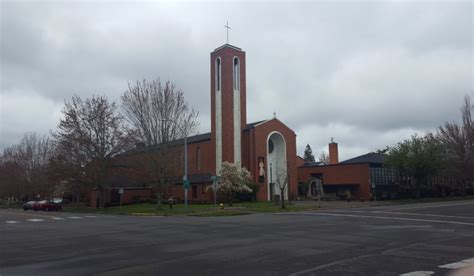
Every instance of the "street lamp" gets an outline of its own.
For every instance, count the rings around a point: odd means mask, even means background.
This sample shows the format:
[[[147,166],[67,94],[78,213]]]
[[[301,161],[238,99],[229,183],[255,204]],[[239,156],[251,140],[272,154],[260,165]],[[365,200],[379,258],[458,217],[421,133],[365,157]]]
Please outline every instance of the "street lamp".
[[[163,123],[165,121],[174,123],[180,130],[184,135],[184,177],[183,175],[184,190],[185,208],[187,211],[188,207],[188,191],[189,185],[188,179],[188,175],[187,171],[188,171],[187,165],[188,167],[187,156],[187,121],[185,121],[184,130],[176,121],[167,119],[162,119]]]

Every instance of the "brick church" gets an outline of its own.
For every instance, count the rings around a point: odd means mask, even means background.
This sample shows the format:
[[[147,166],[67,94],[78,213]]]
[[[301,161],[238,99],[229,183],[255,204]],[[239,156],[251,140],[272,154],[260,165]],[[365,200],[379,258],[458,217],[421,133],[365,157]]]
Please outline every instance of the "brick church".
[[[274,184],[275,180],[283,175],[288,175],[288,187],[285,191],[285,198],[296,198],[298,189],[297,185],[296,135],[294,131],[276,118],[247,123],[246,93],[246,56],[243,49],[226,44],[214,50],[210,55],[211,132],[188,137],[188,178],[191,183],[189,201],[213,201],[213,193],[205,188],[212,184],[212,176],[219,174],[223,161],[238,163],[250,171],[254,182],[258,184],[257,201],[268,201],[281,192]],[[123,202],[131,202],[135,198],[148,199],[153,193],[152,188],[145,188],[146,183],[144,175],[132,171],[137,169],[126,165],[129,159],[137,158],[140,154],[140,147],[131,151],[115,157],[108,172],[109,176],[121,179],[121,184],[111,182],[113,187],[124,187]],[[168,193],[178,200],[182,200],[184,192],[182,183],[177,183],[169,188]],[[111,188],[105,195],[105,202],[113,204],[118,198],[117,188]],[[173,146],[183,148],[184,140],[172,141]],[[91,202],[94,207],[98,194],[94,190],[91,194]]]

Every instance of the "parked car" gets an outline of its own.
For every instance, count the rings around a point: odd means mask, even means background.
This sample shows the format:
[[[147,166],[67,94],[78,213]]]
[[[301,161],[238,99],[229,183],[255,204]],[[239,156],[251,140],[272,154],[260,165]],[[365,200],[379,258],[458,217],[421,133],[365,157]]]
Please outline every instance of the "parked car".
[[[46,211],[61,211],[62,209],[62,208],[61,204],[56,203],[52,201],[43,200],[43,201],[36,202],[33,206],[33,208],[31,208],[35,211],[41,210]]]
[[[24,203],[22,207],[25,211],[30,210],[32,210],[35,203],[38,203],[35,201],[29,201],[25,203]]]

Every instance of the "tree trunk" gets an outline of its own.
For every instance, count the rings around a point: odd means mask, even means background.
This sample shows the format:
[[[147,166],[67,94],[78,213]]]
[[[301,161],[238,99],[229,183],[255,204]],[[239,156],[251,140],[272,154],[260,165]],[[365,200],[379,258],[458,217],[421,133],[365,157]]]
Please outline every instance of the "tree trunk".
[[[76,192],[76,207],[79,208],[80,200],[80,192]]]
[[[285,199],[284,192],[284,188],[282,189],[280,189],[281,199],[281,208],[284,209],[285,209]]]
[[[231,192],[229,192],[229,206],[232,206],[233,193]]]
[[[157,199],[157,203],[156,208],[157,210],[161,210],[162,206],[161,201],[161,196],[160,192],[157,192],[156,199]]]

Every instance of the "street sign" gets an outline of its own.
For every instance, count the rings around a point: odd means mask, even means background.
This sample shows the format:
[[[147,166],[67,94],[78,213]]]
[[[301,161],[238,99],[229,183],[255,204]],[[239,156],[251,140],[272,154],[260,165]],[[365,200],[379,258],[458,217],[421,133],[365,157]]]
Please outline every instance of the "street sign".
[[[185,180],[184,179],[183,184],[184,189],[189,189],[190,187],[190,181],[189,180]]]
[[[121,196],[124,192],[124,189],[122,188],[120,188],[118,192]]]

